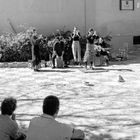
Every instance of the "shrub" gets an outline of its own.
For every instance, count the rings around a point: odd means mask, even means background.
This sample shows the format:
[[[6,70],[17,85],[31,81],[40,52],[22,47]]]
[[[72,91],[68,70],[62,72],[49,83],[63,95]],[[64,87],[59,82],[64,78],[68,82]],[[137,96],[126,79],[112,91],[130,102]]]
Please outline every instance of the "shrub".
[[[15,61],[19,62],[23,61],[27,61],[31,59],[31,45],[29,36],[33,29],[32,27],[28,29],[17,34],[7,33],[0,35],[0,61],[3,62],[11,62]],[[38,34],[40,41],[40,49],[41,59],[46,61],[50,60],[50,55],[52,55],[53,50],[54,38],[61,35],[64,39],[65,40],[64,42],[66,46],[70,46],[72,45],[72,41],[71,36],[72,32],[68,30],[68,31],[61,30],[57,30],[56,33],[51,34],[46,37],[42,35]],[[86,48],[86,36],[84,36],[80,39],[81,51],[81,57],[83,58]],[[109,41],[110,42],[112,38],[110,35],[108,35],[103,38],[105,42],[105,47],[110,47]],[[71,55],[70,58],[71,59],[73,58],[72,54],[72,50],[70,54]]]
[[[30,28],[25,31],[18,33],[19,34],[5,33],[5,34],[0,36],[0,54],[2,54],[1,58],[0,59],[1,62],[9,62],[18,61],[16,62],[23,61],[29,61],[27,60],[31,59],[31,45],[29,35],[33,28]],[[42,59],[48,60],[48,54],[45,50],[47,49],[47,45],[44,45],[48,43],[44,42],[40,46]],[[43,41],[43,38],[42,39]]]
[[[6,34],[0,36],[0,46],[1,50],[0,52],[2,55],[1,59],[0,60],[0,61],[5,62],[22,61],[24,61],[28,59],[27,56],[31,56],[31,55],[30,51],[26,51],[31,49],[31,44],[27,43],[29,42],[29,30],[25,31],[27,32],[21,32],[17,34],[6,33]],[[28,45],[25,45],[26,44]]]

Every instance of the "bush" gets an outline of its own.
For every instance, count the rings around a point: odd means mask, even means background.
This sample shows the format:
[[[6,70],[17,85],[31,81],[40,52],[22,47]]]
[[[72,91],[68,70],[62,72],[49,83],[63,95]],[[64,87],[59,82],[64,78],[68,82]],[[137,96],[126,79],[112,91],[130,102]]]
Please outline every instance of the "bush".
[[[0,62],[12,62],[16,61],[19,62],[31,60],[32,56],[31,55],[31,45],[29,36],[33,29],[34,28],[28,28],[30,29],[26,29],[26,30],[19,33],[18,34],[6,33],[0,36]],[[41,59],[44,60],[49,61],[53,51],[53,45],[55,40],[54,40],[56,36],[60,36],[61,35],[64,39],[64,41],[65,45],[71,47],[72,43],[71,35],[72,33],[71,31],[57,30],[57,32],[52,35],[50,35],[46,37],[42,35],[38,34],[40,41],[40,51]],[[81,56],[83,59],[86,48],[86,37],[84,36],[80,39],[81,51]],[[105,47],[110,47],[109,41],[110,42],[112,38],[110,35],[108,35],[103,38],[105,42]],[[70,56],[71,54],[70,59],[73,59],[72,51],[71,49]]]
[[[0,52],[2,55],[1,59],[0,60],[1,62],[5,62],[22,61],[27,61],[29,57],[30,59],[31,57],[31,44],[29,42],[29,32],[30,30],[25,31],[27,32],[21,32],[17,34],[6,33],[6,34],[0,36]]]
[[[29,35],[33,28],[31,28],[27,30],[19,33],[17,34],[5,33],[5,34],[0,36],[0,52],[1,56],[0,61],[3,62],[11,62],[18,61],[16,62],[26,61],[30,60],[32,58],[31,53],[31,45]],[[44,43],[40,45],[42,59],[48,60],[49,59],[48,55],[49,56],[47,52],[46,51],[47,47],[46,42],[42,42]],[[43,41],[43,38],[42,39]]]

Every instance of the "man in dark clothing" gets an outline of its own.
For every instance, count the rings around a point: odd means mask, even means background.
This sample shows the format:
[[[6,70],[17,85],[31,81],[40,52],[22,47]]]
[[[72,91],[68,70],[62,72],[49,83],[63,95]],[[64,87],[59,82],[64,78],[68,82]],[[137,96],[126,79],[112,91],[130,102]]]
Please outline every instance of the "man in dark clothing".
[[[60,41],[60,37],[57,37],[54,44],[53,49],[52,61],[53,67],[51,68],[55,68],[55,60],[57,56],[60,57],[62,57],[64,52],[64,43],[61,39]]]
[[[69,37],[66,41],[66,43],[64,47],[64,53],[63,57],[64,63],[64,67],[67,68],[70,62],[70,60],[74,59],[73,58],[72,49],[71,44],[72,46],[72,39],[70,38]]]

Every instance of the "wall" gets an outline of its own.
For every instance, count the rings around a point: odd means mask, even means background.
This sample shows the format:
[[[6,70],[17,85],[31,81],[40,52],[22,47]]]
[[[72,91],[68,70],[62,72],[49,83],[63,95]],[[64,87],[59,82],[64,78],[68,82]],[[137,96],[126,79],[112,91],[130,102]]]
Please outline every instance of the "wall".
[[[43,33],[43,34],[52,32],[56,31],[57,28],[63,28],[70,29],[72,30],[74,25],[79,26],[81,32],[84,32],[84,18],[83,20],[84,14],[84,0],[35,0],[0,0],[0,22],[1,20],[0,27],[0,32],[1,32],[6,30],[7,31],[11,30],[7,19],[9,18],[12,23],[18,32],[20,29],[18,25],[23,24],[27,26],[33,26],[37,28],[39,32]]]
[[[112,44],[113,44],[114,49],[117,49],[123,46],[124,42],[128,42],[129,44],[130,50],[132,46],[133,48],[133,35],[140,35],[140,17],[139,19],[140,13],[140,9],[136,7],[138,2],[139,4],[140,0],[135,0],[135,10],[133,11],[120,11],[119,6],[119,0],[96,0],[96,6],[93,7],[97,9],[93,11],[96,11],[95,20],[95,25],[96,30],[104,36],[105,35],[109,33],[113,36]],[[91,24],[90,22],[89,24]]]
[[[61,28],[61,29],[65,28],[65,30],[69,29],[72,30],[73,26],[78,26],[82,34],[85,34],[90,27],[94,27],[97,32],[103,36],[107,35],[110,32],[113,37],[112,42],[114,49],[119,49],[117,48],[122,47],[124,42],[128,42],[130,47],[133,47],[133,35],[140,35],[140,20],[139,16],[140,14],[140,10],[137,6],[137,4],[140,0],[135,0],[135,11],[119,11],[119,0],[39,0],[0,0],[0,34],[4,31],[11,31],[11,28],[8,21],[9,18],[12,23],[18,32],[23,28],[18,25],[23,24],[28,27],[32,26],[37,28],[40,33],[47,34],[53,32],[55,32],[57,28]],[[86,1],[86,7],[84,6]]]

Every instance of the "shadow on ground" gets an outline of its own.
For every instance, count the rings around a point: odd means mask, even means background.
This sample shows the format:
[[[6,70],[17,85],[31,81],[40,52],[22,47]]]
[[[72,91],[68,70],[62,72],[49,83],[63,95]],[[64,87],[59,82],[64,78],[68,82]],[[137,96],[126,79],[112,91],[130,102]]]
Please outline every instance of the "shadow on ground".
[[[53,69],[49,70],[45,69],[46,70],[40,70],[37,72],[60,72],[65,73],[72,72],[74,71],[68,70],[62,70],[58,69],[60,70],[56,69],[58,70]]]

